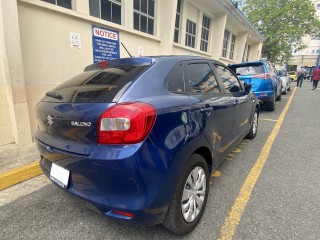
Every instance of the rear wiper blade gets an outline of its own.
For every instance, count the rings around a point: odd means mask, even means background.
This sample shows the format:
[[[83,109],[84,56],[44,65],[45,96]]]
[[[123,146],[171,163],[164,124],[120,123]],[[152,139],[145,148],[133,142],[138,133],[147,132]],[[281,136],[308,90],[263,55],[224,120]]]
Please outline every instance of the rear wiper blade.
[[[44,95],[57,99],[62,100],[63,98],[63,96],[62,95],[57,93],[58,92],[49,91],[51,92],[48,92]]]

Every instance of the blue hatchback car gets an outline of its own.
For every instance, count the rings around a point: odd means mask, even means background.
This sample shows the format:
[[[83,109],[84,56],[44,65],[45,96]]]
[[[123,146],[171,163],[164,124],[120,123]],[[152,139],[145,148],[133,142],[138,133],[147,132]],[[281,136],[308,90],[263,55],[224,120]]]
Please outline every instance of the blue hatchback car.
[[[261,100],[266,107],[266,109],[270,111],[274,111],[276,106],[276,100],[279,101],[281,100],[282,88],[282,82],[280,78],[277,74],[275,67],[269,61],[259,60],[261,61],[249,62],[245,62],[238,64],[233,64],[229,65],[230,69],[237,74],[240,79],[246,83],[250,83],[252,86],[252,91],[256,94],[257,98]]]
[[[83,200],[93,209],[112,219],[135,225],[152,225],[161,223],[170,230],[181,235],[187,234],[197,225],[204,211],[208,195],[210,174],[244,137],[253,138],[257,135],[259,107],[255,94],[250,91],[251,85],[243,85],[232,71],[221,63],[210,59],[188,56],[163,56],[120,59],[102,62],[88,66],[85,71],[65,82],[46,94],[36,108],[36,115],[38,126],[36,141],[41,157],[40,165],[45,175],[67,192]]]

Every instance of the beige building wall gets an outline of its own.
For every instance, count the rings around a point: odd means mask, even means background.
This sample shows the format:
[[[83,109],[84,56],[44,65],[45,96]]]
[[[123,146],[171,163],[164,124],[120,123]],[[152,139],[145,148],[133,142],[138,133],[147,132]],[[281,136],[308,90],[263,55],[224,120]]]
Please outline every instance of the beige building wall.
[[[0,0],[8,5],[8,2],[14,3],[7,12],[7,16],[0,16],[0,20],[4,18],[3,29],[0,24],[0,38],[6,37],[7,41],[14,38],[13,42],[6,45],[0,43],[1,50],[0,61],[0,114],[5,117],[0,118],[0,131],[4,132],[0,139],[0,145],[12,142],[30,143],[37,127],[34,115],[35,106],[47,92],[65,80],[82,71],[88,65],[93,63],[92,30],[92,25],[99,26],[119,31],[120,39],[133,56],[142,55],[146,56],[159,55],[196,55],[216,59],[228,64],[241,61],[246,43],[250,42],[252,48],[249,60],[257,60],[260,56],[258,51],[262,45],[263,37],[256,32],[252,32],[252,26],[228,0],[196,0],[182,0],[182,7],[180,31],[180,39],[178,43],[173,42],[176,13],[177,0],[156,0],[155,21],[155,34],[151,35],[133,29],[133,0],[122,0],[122,25],[115,24],[89,15],[89,0],[73,0],[74,5],[72,10],[64,8],[38,0],[16,0],[8,1]],[[234,59],[221,58],[224,31],[226,28],[237,36]],[[208,52],[200,51],[203,13],[211,19]],[[196,40],[195,48],[185,46],[186,22],[188,18],[197,23]],[[70,41],[70,33],[78,33],[81,38],[81,48],[72,48]],[[20,51],[17,51],[16,56],[10,55],[6,61],[5,53],[16,43]],[[20,63],[20,75],[9,75],[11,70]],[[15,78],[21,81],[21,94],[17,95],[16,87],[14,83]],[[124,48],[120,45],[120,57],[129,57]],[[7,36],[6,29],[12,26],[14,30],[10,30],[13,35]],[[12,14],[17,17],[9,23],[9,18]],[[24,116],[25,121],[21,121],[21,116]],[[19,124],[26,127],[22,129]]]

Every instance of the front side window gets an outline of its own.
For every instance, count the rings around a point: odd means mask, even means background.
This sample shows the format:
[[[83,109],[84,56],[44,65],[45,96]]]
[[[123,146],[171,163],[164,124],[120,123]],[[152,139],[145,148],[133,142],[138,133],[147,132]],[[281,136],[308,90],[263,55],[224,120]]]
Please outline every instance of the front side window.
[[[89,9],[90,15],[96,17],[112,22],[119,24],[121,24],[121,11],[122,5],[121,0],[89,0]]]
[[[234,58],[235,47],[236,41],[236,36],[232,34],[231,39],[230,51],[229,55],[229,59],[233,60]]]
[[[134,0],[134,29],[143,32],[153,35],[154,34],[155,14],[155,0]]]
[[[204,15],[203,14],[202,28],[201,37],[201,41],[200,50],[203,51],[207,52],[208,50],[209,37],[210,29],[211,19],[208,17]]]
[[[188,19],[187,22],[186,30],[186,34],[185,45],[189,47],[195,48],[196,32],[196,23],[195,23]]]
[[[208,63],[196,63],[194,64],[189,64],[188,67],[188,73],[189,83],[191,86],[192,92],[199,93],[220,93],[220,89],[218,85],[217,81],[213,72]]]
[[[72,0],[41,0],[48,3],[55,4],[55,5],[69,9],[72,9]]]
[[[180,26],[181,18],[181,0],[178,0],[177,3],[177,7],[175,23],[174,38],[174,42],[178,43],[179,41]]]
[[[220,77],[227,91],[232,92],[238,92],[241,90],[241,86],[236,76],[233,75],[231,71],[227,68],[223,66],[219,65],[216,64],[215,66]]]
[[[231,31],[225,30],[224,34],[223,45],[222,53],[222,57],[226,58],[227,56],[228,48],[229,44],[229,40],[230,32]]]

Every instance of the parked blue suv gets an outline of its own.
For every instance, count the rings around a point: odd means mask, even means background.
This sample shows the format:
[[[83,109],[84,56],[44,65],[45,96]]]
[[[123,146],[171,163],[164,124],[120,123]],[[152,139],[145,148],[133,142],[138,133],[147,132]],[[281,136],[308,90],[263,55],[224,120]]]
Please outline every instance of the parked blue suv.
[[[242,80],[246,83],[250,83],[252,86],[252,91],[256,94],[257,98],[261,100],[266,107],[266,109],[270,111],[274,111],[276,106],[276,100],[280,101],[282,92],[282,83],[280,78],[277,74],[275,67],[269,61],[259,60],[261,61],[249,62],[245,62],[238,64],[233,64],[229,65],[230,69]]]
[[[208,196],[210,174],[245,136],[251,139],[257,136],[259,105],[255,94],[250,91],[251,85],[241,83],[228,67],[219,62],[204,58],[188,56],[163,56],[120,59],[94,64],[87,67],[84,72],[61,84],[47,94],[36,107],[36,115],[38,126],[36,141],[41,157],[40,165],[45,175],[67,192],[85,201],[91,208],[108,217],[126,223],[136,225],[149,225],[161,223],[170,230],[181,235],[188,233],[197,225],[204,211]]]

